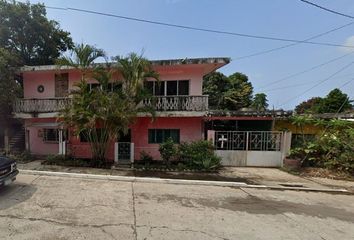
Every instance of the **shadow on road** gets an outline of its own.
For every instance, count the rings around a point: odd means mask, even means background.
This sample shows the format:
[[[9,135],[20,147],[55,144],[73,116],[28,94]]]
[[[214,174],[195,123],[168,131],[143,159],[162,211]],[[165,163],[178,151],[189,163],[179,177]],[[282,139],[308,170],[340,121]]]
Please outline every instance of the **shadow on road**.
[[[0,210],[3,210],[11,207],[27,200],[32,197],[32,195],[36,192],[37,188],[32,185],[28,184],[13,183],[13,184],[4,187],[0,187]]]

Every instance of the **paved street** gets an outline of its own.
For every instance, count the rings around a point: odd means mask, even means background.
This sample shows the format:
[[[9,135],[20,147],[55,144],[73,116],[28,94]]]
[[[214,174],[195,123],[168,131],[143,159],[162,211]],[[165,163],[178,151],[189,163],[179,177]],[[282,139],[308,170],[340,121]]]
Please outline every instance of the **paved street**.
[[[273,239],[328,239],[354,240],[354,196],[290,191],[278,191],[251,189],[238,189],[226,187],[191,186],[149,183],[137,183],[100,180],[93,180],[64,177],[25,175],[21,173],[14,184],[0,190],[0,239],[146,239]]]

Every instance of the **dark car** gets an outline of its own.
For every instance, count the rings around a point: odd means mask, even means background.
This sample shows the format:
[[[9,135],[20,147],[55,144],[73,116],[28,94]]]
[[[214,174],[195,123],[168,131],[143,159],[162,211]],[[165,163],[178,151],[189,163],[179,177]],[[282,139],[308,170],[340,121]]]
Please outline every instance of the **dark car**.
[[[10,184],[15,180],[17,175],[18,175],[19,171],[17,170],[17,166],[15,161],[7,157],[1,156],[0,157],[0,187],[5,186]]]

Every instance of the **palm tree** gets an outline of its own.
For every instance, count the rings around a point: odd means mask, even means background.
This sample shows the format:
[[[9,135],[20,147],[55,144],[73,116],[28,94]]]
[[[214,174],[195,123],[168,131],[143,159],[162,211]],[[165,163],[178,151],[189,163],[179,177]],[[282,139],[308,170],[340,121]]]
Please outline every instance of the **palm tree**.
[[[120,132],[127,133],[129,127],[135,120],[139,112],[144,111],[153,112],[152,108],[141,108],[140,103],[145,95],[144,84],[148,77],[157,78],[158,76],[152,69],[151,64],[148,60],[135,54],[131,54],[124,58],[114,58],[118,61],[113,64],[114,68],[99,66],[94,66],[95,58],[104,56],[103,51],[97,49],[91,46],[81,44],[75,48],[72,55],[74,59],[68,58],[63,58],[58,62],[63,65],[74,67],[82,72],[82,79],[77,85],[77,90],[72,93],[72,104],[66,107],[61,116],[66,124],[75,130],[76,135],[82,134],[89,141],[92,152],[94,165],[100,165],[104,163],[107,149],[110,143],[118,138]],[[123,88],[116,91],[111,91],[108,87],[108,83],[113,82],[113,75],[120,73],[122,77]],[[86,81],[87,76],[89,76],[98,81],[101,87],[90,90]]]
[[[157,72],[152,69],[152,66],[150,61],[142,56],[135,53],[131,53],[126,57],[115,57],[114,59],[117,61],[116,68],[122,76],[123,88],[124,92],[128,98],[134,99],[135,103],[140,103],[141,101],[147,94],[144,87],[145,82],[146,82],[148,78],[158,80],[159,76]]]
[[[77,69],[79,69],[81,73],[81,81],[85,81],[88,74],[94,72],[94,62],[98,59],[103,57],[106,61],[106,56],[103,50],[91,45],[80,43],[82,44],[76,44],[74,48],[72,49],[71,54],[70,56],[64,56],[60,58],[56,61],[56,64],[60,67],[69,67]]]

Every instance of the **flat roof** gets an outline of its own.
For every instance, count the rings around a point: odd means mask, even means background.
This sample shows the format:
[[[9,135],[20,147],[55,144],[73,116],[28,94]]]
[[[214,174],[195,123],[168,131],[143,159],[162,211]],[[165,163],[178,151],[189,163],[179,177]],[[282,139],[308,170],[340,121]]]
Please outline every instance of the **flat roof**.
[[[219,65],[219,67],[223,66],[227,64],[231,61],[231,59],[227,57],[210,57],[206,58],[190,58],[178,59],[156,60],[152,60],[150,61],[153,67],[154,66],[166,66],[187,65],[195,65],[210,64],[214,64]],[[26,65],[20,68],[20,72],[39,71],[49,71],[56,70],[58,69],[58,65],[48,65],[32,66],[28,66]],[[63,70],[75,69],[73,67],[65,66],[59,68]],[[102,65],[106,65],[106,63],[97,63],[92,66]]]

